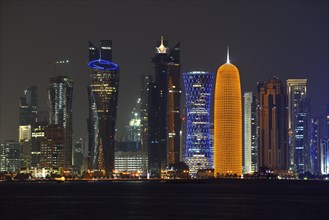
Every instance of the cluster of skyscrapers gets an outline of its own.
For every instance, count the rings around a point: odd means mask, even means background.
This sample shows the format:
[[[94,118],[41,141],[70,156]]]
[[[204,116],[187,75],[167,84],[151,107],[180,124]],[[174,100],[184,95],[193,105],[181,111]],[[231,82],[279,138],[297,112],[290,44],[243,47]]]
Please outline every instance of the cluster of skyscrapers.
[[[180,42],[170,49],[162,36],[155,49],[155,54],[151,61],[154,67],[154,73],[142,75],[139,103],[134,110],[129,124],[126,128],[126,137],[123,141],[118,139],[116,131],[117,108],[119,89],[120,67],[112,61],[112,40],[101,40],[99,48],[89,41],[89,80],[88,91],[89,114],[87,119],[88,129],[88,142],[81,138],[74,143],[73,137],[72,114],[73,81],[71,77],[63,75],[57,75],[50,79],[48,90],[48,111],[38,111],[37,96],[37,87],[33,86],[24,91],[24,95],[19,100],[19,141],[7,141],[0,146],[0,171],[17,172],[23,168],[32,169],[65,170],[72,173],[84,171],[90,173],[96,172],[104,176],[110,176],[118,172],[136,172],[140,175],[147,175],[154,178],[162,178],[167,171],[188,167],[189,173],[193,178],[203,171],[211,171],[213,176],[239,175],[258,172],[262,169],[270,169],[282,174],[295,173],[329,174],[329,105],[322,117],[312,117],[310,109],[310,101],[307,96],[307,79],[288,79],[285,84],[275,76],[257,84],[257,92],[245,92],[242,97],[239,71],[237,67],[231,63],[227,51],[227,62],[218,68],[217,74],[199,70],[181,73],[180,52]],[[181,166],[183,161],[188,166]]]

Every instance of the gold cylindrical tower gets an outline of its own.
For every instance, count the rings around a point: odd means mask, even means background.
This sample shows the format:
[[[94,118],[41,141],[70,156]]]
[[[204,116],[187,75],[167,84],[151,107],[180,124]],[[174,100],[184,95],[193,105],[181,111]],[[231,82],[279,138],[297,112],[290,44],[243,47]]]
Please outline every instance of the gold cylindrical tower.
[[[215,89],[214,106],[214,170],[215,176],[220,175],[232,174],[242,175],[242,102],[240,80],[239,72],[236,66],[230,64],[228,58],[228,62],[220,67],[217,72]]]

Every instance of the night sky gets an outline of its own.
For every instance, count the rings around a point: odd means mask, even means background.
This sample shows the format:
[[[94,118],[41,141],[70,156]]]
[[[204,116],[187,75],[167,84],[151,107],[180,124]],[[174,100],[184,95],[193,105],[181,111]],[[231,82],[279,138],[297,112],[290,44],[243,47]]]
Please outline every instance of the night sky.
[[[53,66],[46,63],[68,58],[70,62],[62,73],[73,77],[74,83],[73,112],[73,127],[76,138],[87,137],[88,100],[87,96],[88,74],[88,39],[98,45],[101,39],[113,41],[113,61],[121,66],[117,126],[120,135],[129,120],[129,115],[139,96],[140,74],[150,74],[154,71],[150,60],[154,56],[156,43],[162,34],[172,47],[176,42],[181,41],[181,58],[182,72],[197,70],[206,70],[214,72],[226,61],[226,46],[230,45],[231,62],[237,66],[240,72],[242,91],[256,91],[256,83],[275,75],[284,81],[289,78],[308,78],[308,94],[312,103],[312,115],[322,115],[323,106],[329,102],[328,51],[328,1],[290,1],[256,2],[174,1],[136,1],[132,2],[126,1],[82,1],[51,1],[47,2],[41,1],[1,1],[0,25],[1,35],[1,76],[0,117],[1,123],[0,142],[10,139],[18,140],[18,100],[25,89],[37,84],[39,92],[39,110],[47,110],[47,89],[50,77],[54,76]]]

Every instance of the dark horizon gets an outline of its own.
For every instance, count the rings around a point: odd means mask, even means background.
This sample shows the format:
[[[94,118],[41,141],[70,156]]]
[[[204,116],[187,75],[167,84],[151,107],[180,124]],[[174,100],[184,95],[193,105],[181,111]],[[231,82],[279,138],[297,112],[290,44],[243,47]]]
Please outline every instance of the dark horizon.
[[[311,115],[318,116],[322,114],[324,105],[329,104],[328,37],[328,1],[319,1],[239,2],[192,1],[188,3],[184,1],[172,2],[159,1],[155,2],[148,1],[128,2],[130,1],[96,2],[83,1],[57,2],[53,1],[45,2],[36,1],[18,2],[1,1],[0,45],[1,49],[0,82],[0,142],[11,139],[17,140],[19,99],[25,89],[34,85],[38,86],[38,100],[39,110],[47,110],[46,90],[48,86],[50,77],[54,76],[53,65],[46,63],[58,60],[71,60],[64,73],[72,77],[74,82],[73,109],[73,130],[76,139],[87,136],[88,100],[87,96],[88,74],[88,41],[113,40],[113,61],[120,66],[120,77],[117,127],[119,135],[123,134],[124,126],[129,122],[129,113],[136,103],[140,89],[140,74],[154,74],[151,59],[154,55],[156,43],[162,34],[170,43],[170,49],[179,41],[181,45],[181,55],[182,73],[195,70],[202,70],[216,73],[218,68],[226,61],[226,48],[229,44],[231,62],[239,68],[241,80],[242,93],[249,91],[256,92],[256,83],[276,75],[284,82],[290,78],[308,78],[308,96],[311,100]]]

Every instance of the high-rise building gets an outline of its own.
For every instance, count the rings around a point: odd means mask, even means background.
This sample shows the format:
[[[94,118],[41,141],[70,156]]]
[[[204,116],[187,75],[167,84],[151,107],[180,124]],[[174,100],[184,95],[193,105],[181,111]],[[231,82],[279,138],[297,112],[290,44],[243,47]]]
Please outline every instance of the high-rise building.
[[[24,168],[30,168],[31,166],[31,152],[32,148],[31,133],[31,125],[20,125],[19,128],[19,140],[21,147],[20,158],[21,156],[21,167]],[[36,124],[33,125],[36,126]]]
[[[325,130],[326,134],[325,132],[325,137],[329,138],[329,102],[327,105],[326,103],[325,110],[325,115],[324,113],[325,121]]]
[[[251,92],[245,92],[244,95],[244,134],[243,157],[243,172],[244,174],[252,172],[258,172],[258,130],[257,109],[257,105],[258,105],[256,96]]]
[[[156,53],[152,60],[154,67],[154,82],[149,85],[149,110],[148,114],[149,128],[149,147],[149,171],[152,176],[160,177],[161,171],[165,169],[166,164],[175,163],[180,160],[180,131],[181,127],[180,108],[180,99],[181,95],[180,80],[180,44],[178,43],[168,52],[169,48],[164,46],[163,36],[161,39],[160,46],[156,48]]]
[[[89,133],[89,152],[90,156],[89,163],[89,169],[101,171],[105,172],[108,177],[114,169],[115,134],[115,130],[117,114],[118,90],[119,88],[119,66],[112,62],[112,41],[108,40],[101,40],[100,44],[100,48],[95,47],[90,41],[89,44],[89,85],[88,89],[89,105],[88,131]]]
[[[215,94],[214,99],[214,172],[215,176],[228,174],[233,175],[235,174],[241,176],[242,174],[242,103],[240,79],[239,72],[236,66],[230,63],[229,56],[229,51],[227,54],[227,63],[222,65],[218,70],[216,78]]]
[[[125,141],[130,142],[136,142],[136,144],[140,145],[141,139],[141,126],[140,107],[140,97],[137,101],[137,105],[136,105],[131,113],[129,123],[130,124],[125,127],[125,133],[126,133],[125,137]],[[136,149],[140,150],[138,146]]]
[[[4,144],[6,158],[7,160],[7,167],[6,171],[9,172],[16,172],[20,170],[21,166],[21,146],[19,142],[8,140],[9,141],[5,141],[5,146]]]
[[[141,78],[141,90],[140,94],[141,100],[140,106],[141,122],[141,129],[140,127],[141,133],[141,151],[146,152],[148,151],[148,109],[149,89],[149,85],[152,81],[153,79],[152,75],[142,75]]]
[[[210,147],[210,111],[212,91],[214,77],[214,73],[199,71],[195,71],[191,72],[183,73],[187,118],[186,150],[185,155],[185,162],[189,167],[189,171],[192,176],[196,176],[198,170],[208,169],[212,168],[212,161]]]
[[[45,128],[44,132],[44,136],[45,136],[41,141],[41,155],[40,164],[42,168],[56,168],[63,167],[63,163],[65,140],[65,130],[62,126],[54,124],[52,124]]]
[[[34,168],[40,168],[41,152],[41,141],[44,139],[45,135],[45,129],[48,125],[48,123],[46,122],[38,122],[32,130],[31,135],[32,148],[31,151],[31,167]]]
[[[309,118],[309,129],[310,135],[309,133],[310,155],[310,170],[309,170],[312,174],[316,174],[316,175],[320,174],[321,171],[320,166],[320,158],[321,160],[320,153],[320,125],[321,119],[318,117],[313,117]]]
[[[264,81],[263,83],[258,83],[258,87],[259,113],[258,120],[259,118],[259,166],[275,170],[286,170],[288,161],[287,136],[288,135],[287,128],[286,96],[283,84],[278,78],[273,77],[272,79]]]
[[[75,142],[74,147],[74,166],[78,168],[79,170],[83,170],[83,140],[81,137],[79,140]]]
[[[19,100],[20,107],[19,110],[19,125],[30,125],[33,129],[37,120],[38,109],[37,94],[37,86],[32,86],[30,87],[24,91],[24,96],[21,96]]]
[[[24,96],[21,96],[19,100],[20,107],[19,108],[19,140],[21,147],[20,152],[21,162],[20,166],[28,169],[31,165],[31,149],[32,145],[31,140],[31,132],[35,127],[38,120],[38,113],[37,86],[32,86],[24,91]]]
[[[321,173],[324,175],[328,175],[329,173],[329,139],[327,138],[323,138],[320,143],[320,147],[321,153],[320,151],[321,163]]]
[[[307,99],[307,79],[288,79],[287,82],[288,113],[289,144],[288,150],[289,158],[289,168],[298,173],[303,173],[310,170],[309,167],[309,159],[310,157],[309,152],[310,152],[307,134],[307,122],[309,115],[309,103]]]
[[[0,172],[6,172],[7,170],[7,158],[5,145],[4,143],[0,143]]]
[[[70,77],[66,76],[57,76],[50,79],[50,82],[48,90],[48,95],[49,117],[49,124],[61,126],[64,130],[64,136],[63,159],[63,163],[62,163],[65,168],[68,168],[72,166],[73,160],[72,154],[73,152],[73,138],[72,115],[72,110],[73,88],[73,81]]]

